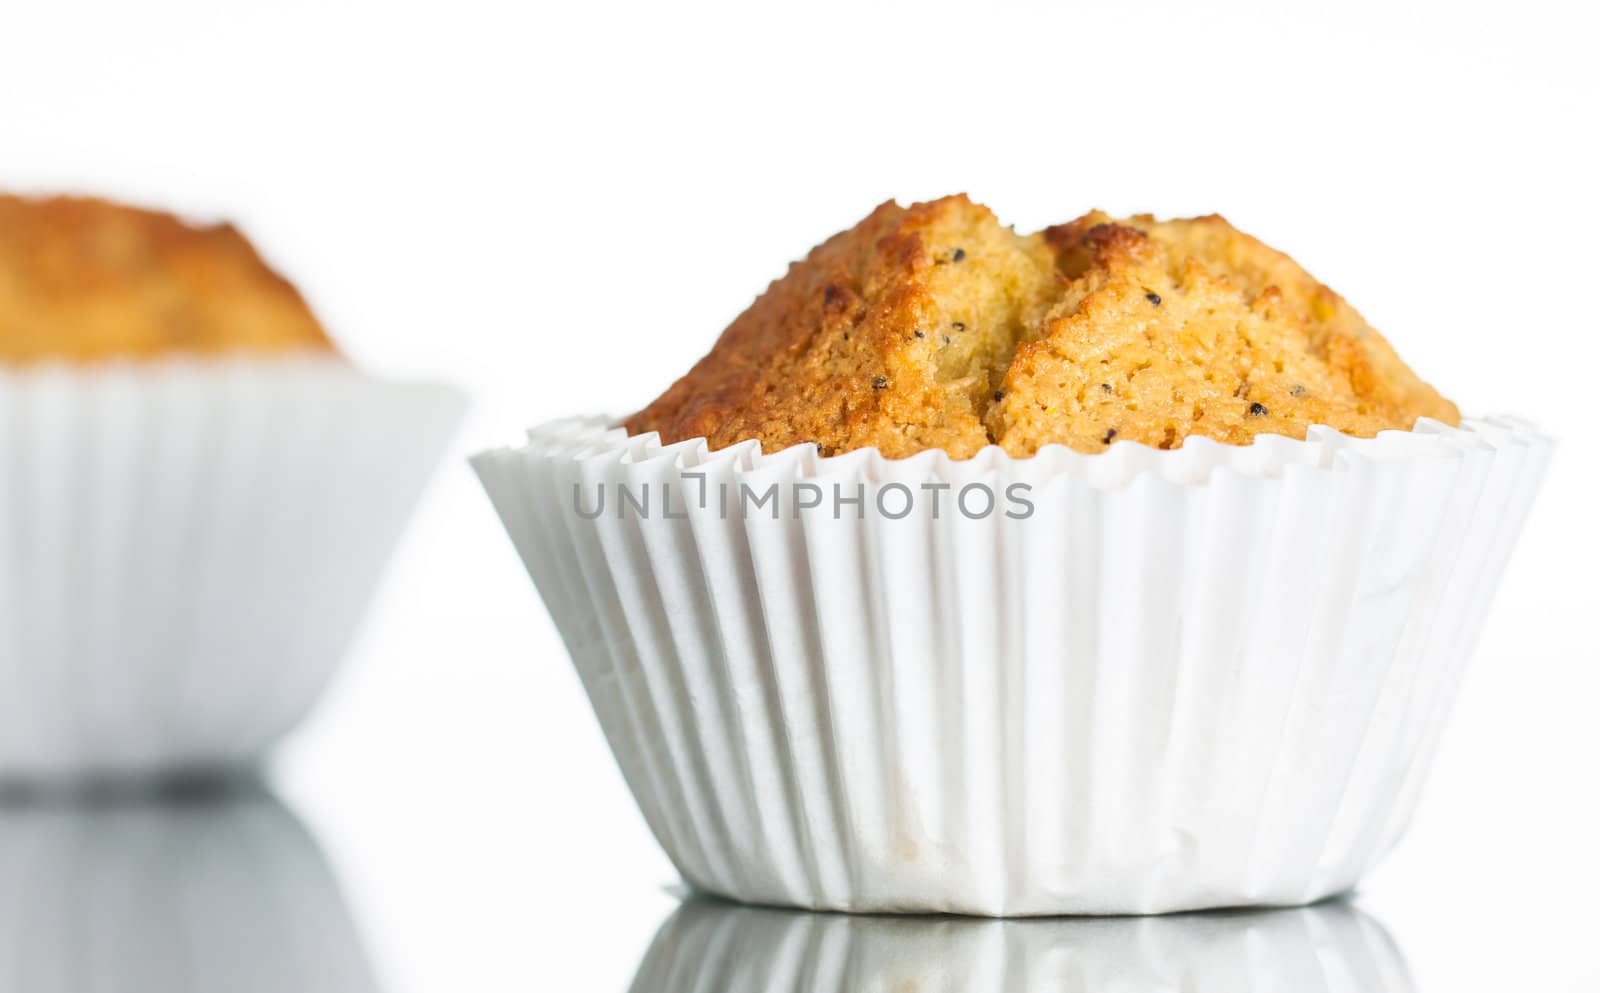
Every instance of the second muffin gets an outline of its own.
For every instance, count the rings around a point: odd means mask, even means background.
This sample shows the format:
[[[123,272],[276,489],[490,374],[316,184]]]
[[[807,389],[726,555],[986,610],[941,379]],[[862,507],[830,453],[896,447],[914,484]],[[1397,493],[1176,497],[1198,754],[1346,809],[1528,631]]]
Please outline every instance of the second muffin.
[[[229,225],[193,225],[169,214],[86,198],[0,196],[0,784],[144,780],[214,772],[252,762],[309,711],[346,651],[391,550],[463,410],[458,392],[436,384],[391,382],[361,373],[338,355],[305,300]]]

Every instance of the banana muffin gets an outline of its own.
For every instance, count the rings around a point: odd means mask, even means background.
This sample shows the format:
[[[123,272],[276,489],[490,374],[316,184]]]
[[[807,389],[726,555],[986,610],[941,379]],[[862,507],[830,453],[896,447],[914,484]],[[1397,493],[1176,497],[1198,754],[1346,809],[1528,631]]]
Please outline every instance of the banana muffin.
[[[303,298],[231,226],[194,226],[168,214],[88,198],[0,196],[0,647],[0,793],[14,784],[67,790],[140,787],[233,774],[255,762],[310,711],[344,656],[382,571],[463,410],[460,394],[440,384],[389,381],[363,372],[338,353]]]
[[[1302,438],[1314,423],[1366,438],[1386,429],[1410,429],[1422,416],[1457,425],[1458,409],[1415,375],[1357,311],[1289,258],[1213,216],[1164,222],[1145,215],[1117,220],[1098,211],[1028,236],[1002,226],[988,209],[960,195],[903,208],[891,201],[813,250],[728,327],[710,353],[653,403],[624,422],[631,433],[658,432],[666,443],[702,436],[716,449],[754,437],[769,451],[811,441],[827,456],[872,445],[894,459],[935,447],[963,459],[992,443],[1019,457],[1052,443],[1095,453],[1120,440],[1173,449],[1193,434],[1242,445],[1261,433]]]
[[[88,198],[64,197],[30,198],[0,194],[0,363],[19,365],[46,360],[85,362],[109,359],[145,359],[177,354],[209,355],[225,352],[333,351],[327,334],[295,288],[265,264],[247,240],[230,225],[192,226],[169,214]]]

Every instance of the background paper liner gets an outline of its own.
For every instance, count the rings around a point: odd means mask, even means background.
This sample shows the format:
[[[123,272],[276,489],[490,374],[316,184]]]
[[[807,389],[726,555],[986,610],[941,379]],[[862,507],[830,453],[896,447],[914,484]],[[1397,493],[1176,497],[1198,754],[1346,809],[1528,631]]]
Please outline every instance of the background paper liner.
[[[464,406],[456,391],[433,385],[389,383],[363,376],[334,359],[256,359],[0,372],[0,778],[146,775],[250,761],[299,720],[319,695],[350,640],[391,549],[441,455]]]
[[[290,813],[266,794],[248,794],[159,803],[18,806],[0,809],[0,989],[22,993],[252,993],[371,993],[376,986],[350,912],[317,845]]]
[[[985,921],[957,918],[870,917],[747,908],[701,900],[685,904],[663,924],[638,970],[630,993],[839,993],[843,991],[942,993],[1057,993],[1062,990],[1137,993],[1410,993],[1414,988],[1402,956],[1378,921],[1342,901],[1298,909],[1145,918]]]
[[[1302,903],[1350,888],[1402,833],[1490,595],[1548,460],[1550,443],[1520,421],[1488,420],[1352,439],[1319,427],[1304,441],[1265,436],[1246,448],[1193,439],[1174,452],[1123,443],[1092,457],[1055,447],[1023,460],[992,449],[959,463],[936,451],[893,462],[870,450],[822,459],[807,445],[764,456],[753,441],[709,454],[703,440],[662,447],[653,434],[631,438],[602,419],[574,419],[533,430],[525,447],[482,453],[474,463],[564,637],[627,780],[659,842],[692,885],[746,901],[854,911],[939,911],[989,915],[1163,912],[1214,906]],[[1032,516],[967,518],[948,499],[973,482],[1002,495],[1016,482],[1029,483]],[[893,484],[953,486],[937,519],[928,500],[897,521],[875,511],[877,493]],[[795,482],[865,489],[864,513],[808,507]],[[721,513],[719,488],[762,490],[779,482],[777,512]],[[637,496],[650,484],[649,517],[616,499],[621,486]],[[588,521],[599,489],[612,491],[604,513]]]

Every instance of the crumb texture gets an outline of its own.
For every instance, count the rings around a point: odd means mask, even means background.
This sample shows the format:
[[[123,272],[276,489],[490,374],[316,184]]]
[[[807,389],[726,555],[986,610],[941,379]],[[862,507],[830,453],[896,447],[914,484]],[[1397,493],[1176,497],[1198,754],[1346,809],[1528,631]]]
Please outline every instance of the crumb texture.
[[[26,198],[0,194],[0,362],[20,364],[46,360],[91,361],[239,351],[332,350],[327,335],[299,293],[261,259],[249,242],[230,225],[192,226],[171,215],[87,198]]]
[[[1213,216],[1161,222],[1147,215],[1118,220],[1097,212],[1032,235],[1019,235],[963,195],[902,208],[889,202],[797,263],[727,329],[708,355],[653,403],[625,422],[632,433],[658,431],[667,443],[705,435],[714,449],[755,437],[770,451],[809,441],[827,455],[873,445],[892,458],[936,447],[964,459],[990,443],[1023,457],[1053,442],[1091,453],[1123,440],[1171,449],[1193,434],[1242,445],[1261,433],[1303,438],[1311,424],[1324,424],[1356,436],[1412,427],[1420,416],[1459,424],[1457,408],[1416,376],[1359,313],[1289,258]]]

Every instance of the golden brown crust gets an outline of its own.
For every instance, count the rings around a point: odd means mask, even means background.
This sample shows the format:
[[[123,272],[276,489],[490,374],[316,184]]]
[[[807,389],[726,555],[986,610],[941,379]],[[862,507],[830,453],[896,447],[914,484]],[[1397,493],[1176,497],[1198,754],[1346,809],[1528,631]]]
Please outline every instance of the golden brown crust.
[[[19,364],[51,359],[85,362],[116,358],[144,359],[174,354],[212,354],[235,351],[274,352],[296,349],[332,350],[332,344],[297,290],[263,262],[248,241],[229,225],[193,227],[170,215],[87,198],[58,197],[34,199],[0,194],[0,362]]]
[[[1001,227],[988,210],[959,196],[903,208],[887,202],[856,227],[820,245],[734,322],[706,357],[656,401],[625,422],[630,432],[659,431],[666,442],[705,435],[714,449],[755,437],[770,451],[812,440],[826,455],[873,445],[892,458],[938,447],[961,459],[992,443],[1021,456],[1054,442],[1092,453],[1120,439],[1171,448],[1192,434],[1240,444],[1263,432],[1301,437],[1314,422],[1366,437],[1386,428],[1410,428],[1422,415],[1457,424],[1455,407],[1416,377],[1354,309],[1285,256],[1213,217],[1163,223],[1146,216],[1117,221],[1097,212],[1026,237]]]
[[[655,402],[627,422],[631,431],[657,430],[674,439],[705,435],[715,448],[757,437],[771,450],[811,440],[827,454],[871,445],[896,455],[937,447],[966,458],[989,442],[981,417],[1003,356],[989,354],[992,346],[1019,330],[1026,310],[1053,285],[1050,254],[1042,243],[1026,243],[998,225],[990,211],[959,196],[906,208],[887,202],[854,228],[828,240],[779,280],[726,330],[711,352]]]

